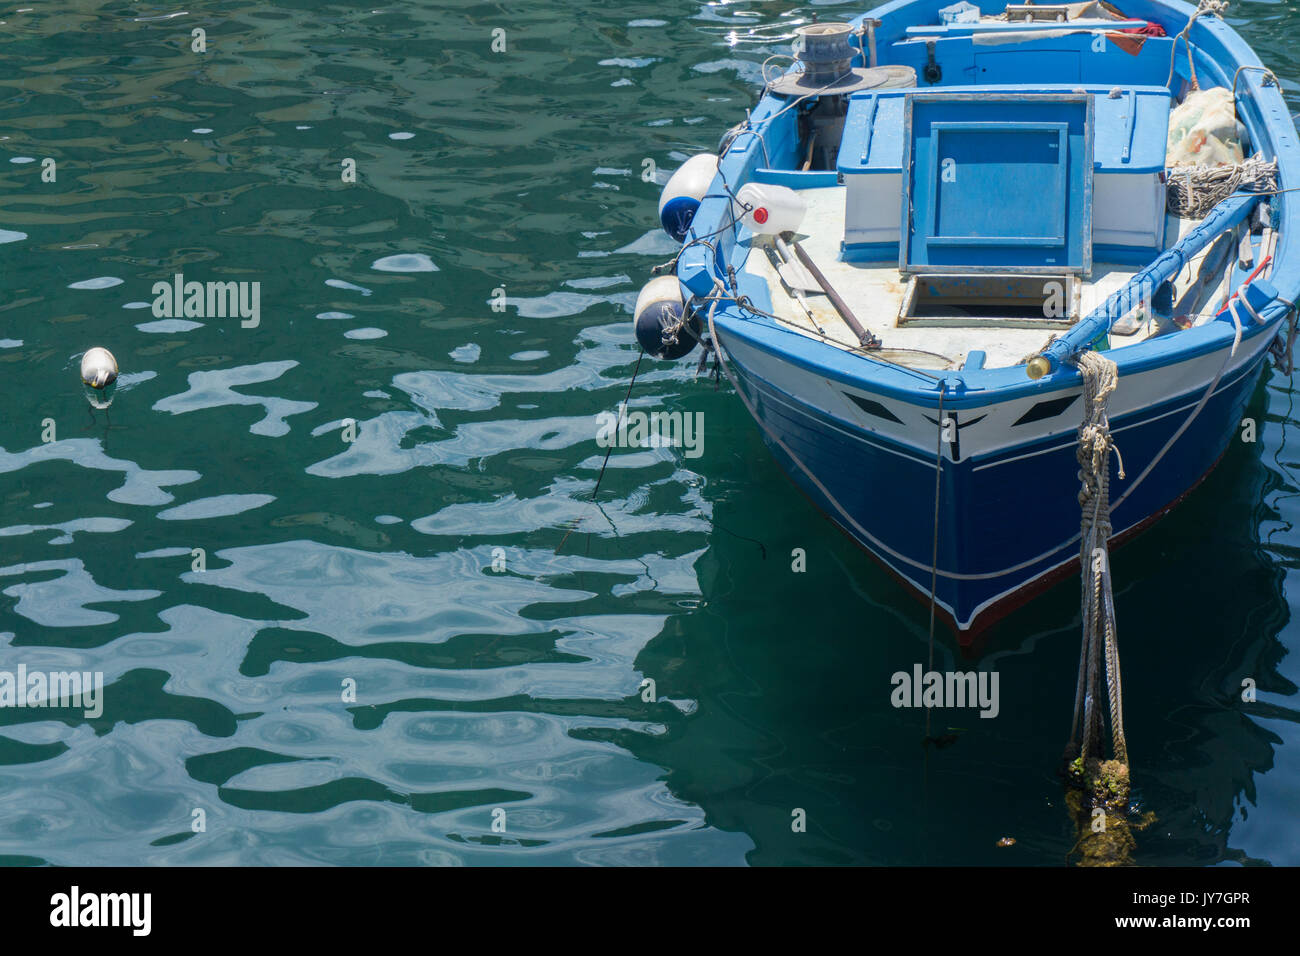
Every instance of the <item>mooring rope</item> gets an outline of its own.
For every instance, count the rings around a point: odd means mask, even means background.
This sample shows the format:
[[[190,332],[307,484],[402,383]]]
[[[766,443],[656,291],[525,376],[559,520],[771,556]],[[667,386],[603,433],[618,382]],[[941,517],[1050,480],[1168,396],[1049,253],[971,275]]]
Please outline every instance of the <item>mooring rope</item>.
[[[633,371],[623,403],[617,409],[617,417],[616,428],[622,421],[645,353],[643,347],[639,352],[637,361]],[[612,442],[607,449],[593,490],[589,500],[594,503],[606,470],[614,446]],[[559,554],[568,538],[576,528],[578,524],[574,524],[566,533],[555,549],[555,554]]]
[[[1172,89],[1178,39],[1183,39],[1187,55],[1192,89],[1197,90],[1199,86],[1195,71],[1189,34],[1196,20],[1202,15],[1207,14],[1222,18],[1228,7],[1226,0],[1200,0],[1198,7],[1189,19],[1183,30],[1175,36],[1171,46],[1170,65],[1169,73],[1165,86]]]
[[[1083,635],[1070,750],[1077,752],[1085,763],[1101,749],[1102,718],[1097,706],[1100,696],[1103,663],[1109,704],[1112,752],[1115,759],[1127,765],[1128,761],[1123,725],[1122,695],[1113,598],[1107,547],[1112,532],[1109,501],[1110,456],[1113,451],[1118,459],[1118,476],[1124,478],[1123,462],[1111,436],[1106,402],[1118,385],[1117,365],[1096,351],[1084,351],[1075,360],[1084,380],[1084,418],[1079,428],[1077,458],[1080,466],[1081,554]]]
[[[1130,799],[1130,771],[1123,719],[1123,698],[1108,545],[1112,530],[1109,499],[1110,455],[1115,452],[1119,478],[1125,478],[1123,462],[1111,436],[1107,406],[1109,397],[1119,385],[1116,362],[1091,349],[1074,358],[1084,382],[1084,415],[1078,431],[1077,460],[1079,464],[1081,521],[1081,593],[1082,637],[1072,734],[1067,752],[1069,789],[1064,797],[1079,835],[1067,858],[1079,849],[1081,866],[1114,866],[1131,864],[1135,841],[1132,832],[1149,826],[1155,815],[1135,816]],[[1103,678],[1109,707],[1110,759],[1105,758],[1103,742],[1105,718],[1101,699]]]

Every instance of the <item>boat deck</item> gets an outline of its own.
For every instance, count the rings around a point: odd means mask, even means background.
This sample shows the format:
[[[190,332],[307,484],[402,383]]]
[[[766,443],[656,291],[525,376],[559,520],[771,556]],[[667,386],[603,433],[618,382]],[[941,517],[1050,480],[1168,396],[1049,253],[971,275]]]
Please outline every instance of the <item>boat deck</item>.
[[[897,260],[878,262],[841,261],[840,245],[845,217],[846,189],[842,186],[800,190],[809,205],[797,240],[865,328],[879,337],[889,360],[926,369],[960,369],[971,351],[985,352],[984,368],[998,368],[1019,365],[1042,348],[1051,334],[1070,328],[1063,320],[1057,328],[1027,328],[983,318],[965,325],[948,318],[941,325],[899,321],[909,279],[899,272]],[[742,270],[765,281],[771,293],[772,311],[787,328],[850,351],[858,347],[857,339],[825,295],[805,291],[802,296],[821,331],[813,326],[800,304],[787,291],[767,253],[754,240]],[[1131,279],[1138,267],[1104,262],[1094,264],[1091,275],[1079,283],[1080,319]],[[1198,280],[1203,251],[1174,283],[1176,299]],[[1149,320],[1131,336],[1113,335],[1111,348],[1120,348],[1148,339],[1156,329]],[[1166,228],[1171,240],[1196,224],[1170,215]],[[1209,302],[1221,301],[1227,282],[1226,274]],[[796,267],[794,275],[806,274]],[[1210,318],[1207,312],[1197,322]]]

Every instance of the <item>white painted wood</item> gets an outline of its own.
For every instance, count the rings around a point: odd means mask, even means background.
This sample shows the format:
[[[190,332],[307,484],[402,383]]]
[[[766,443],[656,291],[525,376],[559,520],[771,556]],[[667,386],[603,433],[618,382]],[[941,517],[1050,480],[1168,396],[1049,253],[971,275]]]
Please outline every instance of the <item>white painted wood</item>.
[[[843,220],[843,238],[846,243],[898,243],[900,236],[902,181],[900,173],[863,173],[846,175],[846,205]]]
[[[1156,173],[1141,175],[1122,173],[1096,173],[1094,177],[1093,222],[1093,244],[1131,246],[1155,250],[1160,247],[1164,232],[1166,190]]]

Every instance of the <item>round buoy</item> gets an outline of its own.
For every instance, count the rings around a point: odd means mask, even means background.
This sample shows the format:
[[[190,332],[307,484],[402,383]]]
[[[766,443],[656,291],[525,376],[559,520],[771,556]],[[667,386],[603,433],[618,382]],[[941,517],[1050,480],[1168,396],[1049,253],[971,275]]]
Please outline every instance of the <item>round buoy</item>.
[[[692,221],[716,174],[719,160],[717,155],[707,153],[693,156],[674,172],[662,191],[658,207],[660,220],[665,232],[678,242],[684,241]]]
[[[675,275],[665,275],[653,279],[645,285],[638,296],[634,309],[634,328],[636,339],[646,352],[656,358],[677,359],[689,353],[696,345],[700,330],[698,317],[687,316],[679,281]]]
[[[118,366],[113,354],[103,347],[95,347],[88,350],[83,354],[81,362],[81,377],[84,384],[101,391],[116,381],[118,374]]]

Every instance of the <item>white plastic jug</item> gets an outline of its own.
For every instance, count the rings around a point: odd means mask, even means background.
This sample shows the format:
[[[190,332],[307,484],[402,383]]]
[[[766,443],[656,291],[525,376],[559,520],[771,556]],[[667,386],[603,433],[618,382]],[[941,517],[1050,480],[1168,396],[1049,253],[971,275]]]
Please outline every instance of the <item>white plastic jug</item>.
[[[736,193],[737,203],[733,203],[735,215],[755,234],[766,235],[776,235],[797,230],[807,210],[806,200],[796,191],[786,187],[768,184],[747,183]]]

